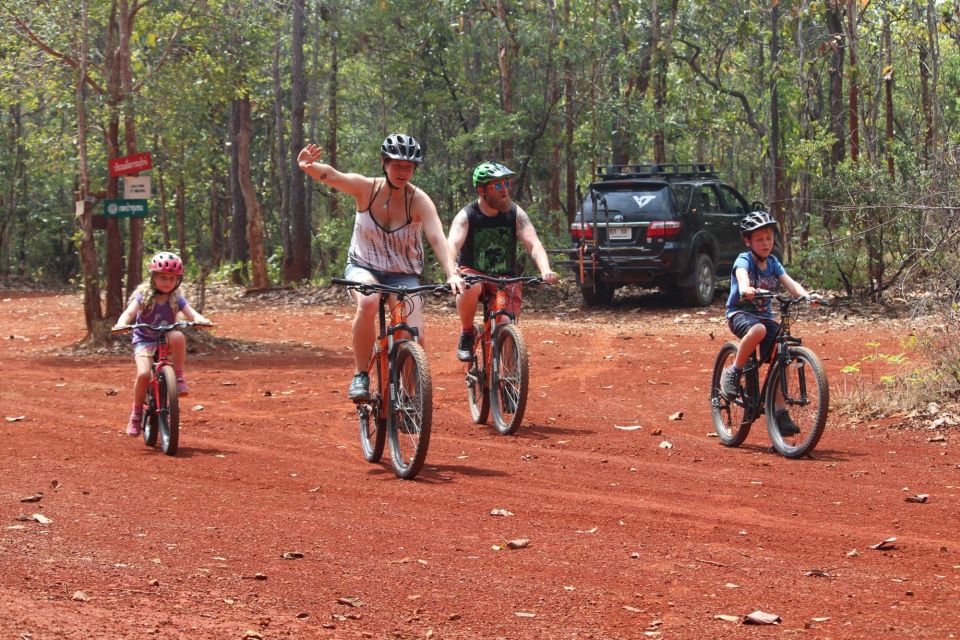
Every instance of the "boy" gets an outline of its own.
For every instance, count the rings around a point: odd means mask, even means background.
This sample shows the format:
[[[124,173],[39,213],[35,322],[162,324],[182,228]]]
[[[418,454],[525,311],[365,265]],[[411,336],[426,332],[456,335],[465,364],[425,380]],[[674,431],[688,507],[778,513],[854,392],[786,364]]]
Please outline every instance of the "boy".
[[[768,298],[753,300],[759,289],[777,293],[782,287],[796,297],[809,296],[805,288],[788,275],[777,258],[771,254],[774,248],[774,228],[778,224],[766,211],[756,211],[747,215],[740,224],[742,238],[750,250],[739,255],[734,263],[730,294],[727,302],[726,317],[730,329],[740,340],[734,364],[721,372],[720,393],[729,400],[736,398],[742,369],[759,344],[762,360],[768,357],[779,327],[772,310],[772,300]],[[797,434],[800,430],[791,421],[785,409],[780,409],[777,417],[781,432],[784,436]]]

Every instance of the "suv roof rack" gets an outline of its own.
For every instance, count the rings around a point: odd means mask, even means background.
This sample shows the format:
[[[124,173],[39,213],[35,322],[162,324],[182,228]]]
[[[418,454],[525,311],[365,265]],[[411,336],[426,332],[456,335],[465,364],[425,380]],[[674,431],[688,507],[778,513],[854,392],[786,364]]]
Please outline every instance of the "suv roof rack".
[[[611,180],[637,178],[689,178],[693,177],[716,178],[713,163],[669,163],[664,164],[607,165],[597,168],[597,177],[601,180]]]

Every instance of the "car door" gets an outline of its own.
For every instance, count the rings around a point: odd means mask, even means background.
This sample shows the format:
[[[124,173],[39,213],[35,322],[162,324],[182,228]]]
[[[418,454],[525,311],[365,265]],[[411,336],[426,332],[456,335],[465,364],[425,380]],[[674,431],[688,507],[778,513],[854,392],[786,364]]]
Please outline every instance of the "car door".
[[[735,257],[745,250],[740,231],[740,225],[744,216],[749,213],[749,206],[744,198],[735,190],[727,185],[721,184],[717,186],[721,199],[721,204],[724,209],[727,222],[729,245],[721,249],[721,262],[726,270],[730,268]]]
[[[722,273],[722,269],[729,269],[730,262],[729,255],[731,241],[729,228],[730,220],[724,208],[720,197],[713,184],[709,183],[701,183],[696,188],[697,212],[702,222],[704,228],[712,237],[718,248],[719,258],[717,266],[718,272]]]

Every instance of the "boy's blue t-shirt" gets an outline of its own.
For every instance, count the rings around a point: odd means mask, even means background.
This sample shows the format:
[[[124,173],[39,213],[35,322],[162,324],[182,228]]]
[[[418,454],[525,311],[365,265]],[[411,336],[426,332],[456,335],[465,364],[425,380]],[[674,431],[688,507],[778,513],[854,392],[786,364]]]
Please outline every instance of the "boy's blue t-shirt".
[[[733,265],[731,275],[731,290],[728,298],[725,318],[729,318],[737,312],[747,312],[763,318],[774,319],[771,299],[750,300],[742,299],[739,290],[739,284],[736,277],[736,270],[742,268],[748,272],[751,286],[777,293],[781,288],[780,277],[786,273],[782,265],[776,257],[771,255],[766,258],[766,268],[762,270],[758,267],[755,257],[750,250],[739,255]]]

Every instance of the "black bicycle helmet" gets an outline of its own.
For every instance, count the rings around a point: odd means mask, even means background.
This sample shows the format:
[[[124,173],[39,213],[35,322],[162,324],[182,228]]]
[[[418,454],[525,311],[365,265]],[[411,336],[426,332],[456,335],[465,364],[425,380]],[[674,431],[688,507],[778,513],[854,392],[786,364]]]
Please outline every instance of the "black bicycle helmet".
[[[422,150],[419,144],[413,137],[402,134],[391,134],[386,137],[381,146],[381,155],[383,159],[387,159],[409,161],[418,165],[423,162]]]
[[[741,234],[745,236],[750,234],[759,229],[767,227],[776,227],[778,223],[766,211],[754,211],[745,216],[741,222],[740,226]]]

